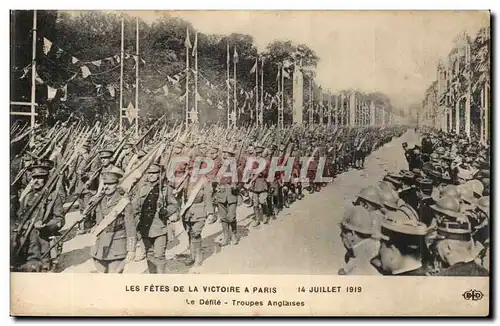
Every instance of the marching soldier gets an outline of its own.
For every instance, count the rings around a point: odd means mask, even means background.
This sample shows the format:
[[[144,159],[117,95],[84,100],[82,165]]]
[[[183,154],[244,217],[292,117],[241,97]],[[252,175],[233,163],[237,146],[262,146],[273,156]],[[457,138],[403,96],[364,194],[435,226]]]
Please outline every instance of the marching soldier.
[[[98,187],[98,177],[97,179],[98,162],[92,158],[89,152],[90,148],[90,141],[87,140],[83,145],[81,149],[81,152],[78,157],[75,170],[77,179],[76,184],[75,191],[78,196],[78,203],[80,214],[83,214],[84,209],[88,206],[90,199],[97,193]],[[78,234],[83,234],[88,232],[95,223],[95,217],[93,214],[89,214],[89,216],[78,225]]]
[[[133,148],[134,144],[133,142],[127,142],[123,145],[122,149],[122,153],[121,151],[120,156],[116,165],[123,171],[128,172],[129,167],[130,169],[129,163],[133,160],[134,156]]]
[[[201,266],[203,260],[202,245],[202,236],[201,234],[207,220],[211,220],[214,219],[213,194],[212,187],[208,179],[202,177],[197,180],[197,183],[190,182],[189,178],[186,179],[186,185],[182,190],[181,200],[182,204],[180,214],[185,229],[189,239],[190,256],[186,262],[186,265],[193,265],[197,267]]]
[[[216,189],[214,195],[215,201],[222,226],[223,234],[223,239],[220,246],[225,246],[231,243],[236,246],[239,242],[237,231],[237,227],[236,212],[239,194],[237,182],[229,177],[222,177],[216,185]],[[223,150],[223,160],[228,159],[235,159],[235,151],[231,148],[228,147]]]
[[[341,232],[340,236],[347,252],[346,257],[346,262],[337,274],[342,275],[380,275],[377,269],[371,264],[371,260],[377,256],[379,251],[380,245],[379,241],[371,237],[379,232],[380,224],[380,220],[379,215],[371,214],[364,208],[360,206],[353,206],[347,210],[341,222]]]
[[[20,258],[32,266],[27,269],[45,272],[57,270],[57,258],[60,253],[57,249],[47,253],[52,244],[56,241],[56,237],[60,235],[59,232],[65,223],[65,219],[63,215],[63,201],[60,194],[60,190],[56,189],[53,193],[51,193],[46,201],[39,202],[37,208],[31,216],[31,219],[35,219],[34,227],[28,236],[28,240],[22,249],[23,253]],[[32,186],[20,203],[20,209],[18,215],[20,219],[24,213],[30,209],[42,194],[42,190],[45,186],[49,177],[49,172],[52,167],[53,162],[46,160],[39,160],[29,167],[32,179]],[[43,254],[45,256],[42,260]]]
[[[103,187],[102,190],[103,197],[97,206],[95,211],[97,224],[95,228],[102,228],[101,232],[97,234],[96,240],[91,249],[91,254],[96,268],[99,273],[122,273],[125,267],[126,263],[134,260],[136,253],[136,227],[133,206],[129,198],[118,189],[118,183],[121,176],[114,172],[102,172],[101,179]],[[115,217],[113,221],[107,225],[102,225],[102,221],[111,217]]]
[[[166,270],[166,263],[165,254],[168,240],[167,231],[168,220],[175,223],[178,219],[178,204],[176,199],[173,195],[173,189],[167,184],[160,181],[161,166],[153,164],[147,169],[147,179],[139,186],[136,200],[134,205],[137,217],[137,228],[141,235],[145,246],[146,255],[149,273],[154,273],[163,274]]]
[[[267,224],[270,218],[269,214],[269,210],[267,206],[267,200],[269,188],[266,180],[265,171],[253,177],[249,184],[249,190],[252,194],[253,207],[255,215],[253,227],[258,227],[261,223]],[[255,146],[255,154],[257,158],[261,157],[263,150],[263,146]],[[254,167],[252,168],[256,168],[258,163],[256,161]]]
[[[55,242],[60,230],[64,226],[65,220],[63,214],[63,201],[60,194],[60,189],[56,188],[54,192],[50,194],[47,200],[39,203],[37,208],[30,218],[35,219],[34,227],[31,231],[28,242],[23,249],[27,260],[36,260],[39,255],[40,261],[40,271],[45,272],[57,270],[57,258],[60,253],[60,248],[56,248],[49,253],[47,253],[52,244]],[[52,161],[46,160],[40,160],[35,162],[29,168],[32,180],[31,187],[22,199],[20,203],[20,208],[18,216],[21,218],[23,213],[30,209],[42,194],[42,190],[45,186],[49,177],[49,173],[53,166]],[[45,255],[43,259],[41,257]]]

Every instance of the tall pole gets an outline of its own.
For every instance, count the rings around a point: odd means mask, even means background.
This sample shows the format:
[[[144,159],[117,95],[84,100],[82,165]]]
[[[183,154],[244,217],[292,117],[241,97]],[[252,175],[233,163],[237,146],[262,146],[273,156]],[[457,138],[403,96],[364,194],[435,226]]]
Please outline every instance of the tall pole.
[[[261,60],[261,85],[260,83],[261,91],[260,93],[261,97],[260,103],[259,118],[258,116],[260,125],[261,127],[263,124],[263,120],[264,98],[263,83],[264,61],[264,57],[262,57]]]
[[[138,17],[136,17],[136,71],[136,85],[135,108],[136,112],[135,127],[135,138],[138,139],[139,135],[139,64],[140,60],[139,55],[139,24]]]
[[[235,83],[234,84],[233,97],[234,95],[233,102],[233,119],[232,124],[234,128],[236,126],[236,122],[237,102],[237,74],[236,76],[237,68],[237,60],[238,62],[236,47],[234,48],[233,67],[233,74]]]
[[[339,110],[340,118],[340,125],[344,125],[344,95],[345,94],[341,93],[340,98],[340,112]]]
[[[197,38],[197,34],[198,32],[196,30],[195,37],[194,55],[195,57],[195,71],[194,76],[195,88],[195,92],[194,111],[194,115],[195,113],[197,119],[194,121],[198,121],[198,56],[197,45],[198,41]],[[191,119],[192,117],[193,111],[191,114]]]
[[[259,72],[258,63],[258,55],[256,56],[255,67],[256,67],[255,74],[255,79],[256,91],[255,96],[256,94],[255,101],[255,112],[256,122],[257,128],[259,125],[259,100],[260,100],[259,95],[259,91],[258,76],[259,78],[258,70]]]
[[[281,107],[280,107],[278,120],[279,124],[279,128],[282,129],[284,128],[284,64],[282,64],[281,77]]]
[[[120,90],[119,111],[119,125],[120,139],[124,138],[123,137],[123,123],[122,119],[123,115],[123,71],[124,65],[123,66],[124,53],[124,19],[122,16],[121,23],[121,35],[120,68]]]
[[[37,26],[37,10],[34,10],[33,19],[33,30],[32,53],[32,69],[31,92],[31,135],[33,141],[35,122],[35,116],[36,84],[36,60]]]
[[[231,118],[230,111],[230,80],[229,82],[230,76],[230,54],[229,45],[229,41],[228,39],[227,46],[227,68],[226,72],[227,84],[227,126],[229,129],[231,121],[230,116]]]
[[[186,34],[186,41],[187,39],[186,46],[186,83],[185,104],[185,119],[186,129],[188,128],[189,124],[189,119],[190,115],[189,108],[189,51],[190,47],[189,34],[189,30],[187,27]]]
[[[312,76],[311,77],[309,84],[309,127],[312,127],[314,121],[313,102],[312,83],[313,83]]]
[[[328,98],[328,122],[327,120],[328,127],[330,127],[332,122],[332,110],[331,103],[331,94],[329,93],[327,94]]]

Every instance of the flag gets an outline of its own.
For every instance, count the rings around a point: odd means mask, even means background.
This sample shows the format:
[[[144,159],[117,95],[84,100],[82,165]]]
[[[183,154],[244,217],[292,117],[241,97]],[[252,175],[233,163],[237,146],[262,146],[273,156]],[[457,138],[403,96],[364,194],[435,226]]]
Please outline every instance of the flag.
[[[234,48],[233,61],[235,64],[239,62],[238,54],[236,48],[236,47]]]
[[[43,51],[46,56],[50,51],[52,46],[52,42],[44,37],[43,40]]]
[[[72,64],[76,64],[79,60],[75,57],[72,57]]]
[[[81,68],[83,78],[87,78],[87,77],[92,74],[91,73],[88,67],[84,65]]]
[[[194,47],[193,45],[192,56],[194,57],[197,50],[197,41],[198,43],[197,36],[197,31],[195,34]]]
[[[256,72],[258,62],[257,59],[258,61],[257,57],[255,63],[253,66],[250,71],[250,74],[252,74]]]
[[[285,70],[283,70],[283,77],[289,79],[290,79],[290,77],[289,73]]]
[[[186,28],[186,38],[184,44],[187,49],[190,49],[192,46],[190,40],[189,34],[189,30],[190,29]]]
[[[47,86],[47,98],[48,100],[52,100],[56,95],[57,93],[57,89],[53,88],[49,86]]]
[[[94,60],[96,61],[92,61],[91,63],[98,67],[100,67],[101,63],[101,60]]]
[[[113,97],[114,99],[115,93],[115,89],[113,85],[108,85],[107,88],[112,98]]]

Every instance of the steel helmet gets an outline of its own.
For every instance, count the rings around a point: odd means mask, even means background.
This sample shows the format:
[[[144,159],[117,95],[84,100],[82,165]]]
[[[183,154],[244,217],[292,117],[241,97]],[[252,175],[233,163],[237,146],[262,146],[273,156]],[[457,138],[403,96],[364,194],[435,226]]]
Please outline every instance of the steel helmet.
[[[479,180],[475,179],[469,181],[464,185],[469,185],[476,196],[482,196],[484,189],[484,185]]]
[[[431,206],[432,209],[436,211],[451,217],[458,218],[464,217],[463,216],[460,212],[460,203],[458,199],[454,197],[448,196],[444,196],[437,201],[436,204]]]
[[[342,219],[341,224],[346,229],[364,234],[371,235],[377,232],[380,222],[376,214],[371,214],[368,210],[363,207],[359,206],[352,206],[347,209]]]
[[[446,185],[441,191],[440,195],[441,197],[448,196],[456,198],[460,198],[460,195],[457,189],[454,185]]]

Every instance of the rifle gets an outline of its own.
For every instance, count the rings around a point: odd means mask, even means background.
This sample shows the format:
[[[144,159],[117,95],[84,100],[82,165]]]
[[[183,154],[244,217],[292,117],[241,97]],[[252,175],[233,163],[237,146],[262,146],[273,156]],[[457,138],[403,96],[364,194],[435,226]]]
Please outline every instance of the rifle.
[[[87,216],[87,214],[95,209],[102,199],[104,195],[100,194],[99,196],[95,196],[91,198],[89,203],[82,213],[83,218],[76,221],[54,242],[44,254],[42,254],[42,259],[46,257],[51,251],[54,248],[65,239],[68,234],[72,231],[75,226],[82,222]]]

